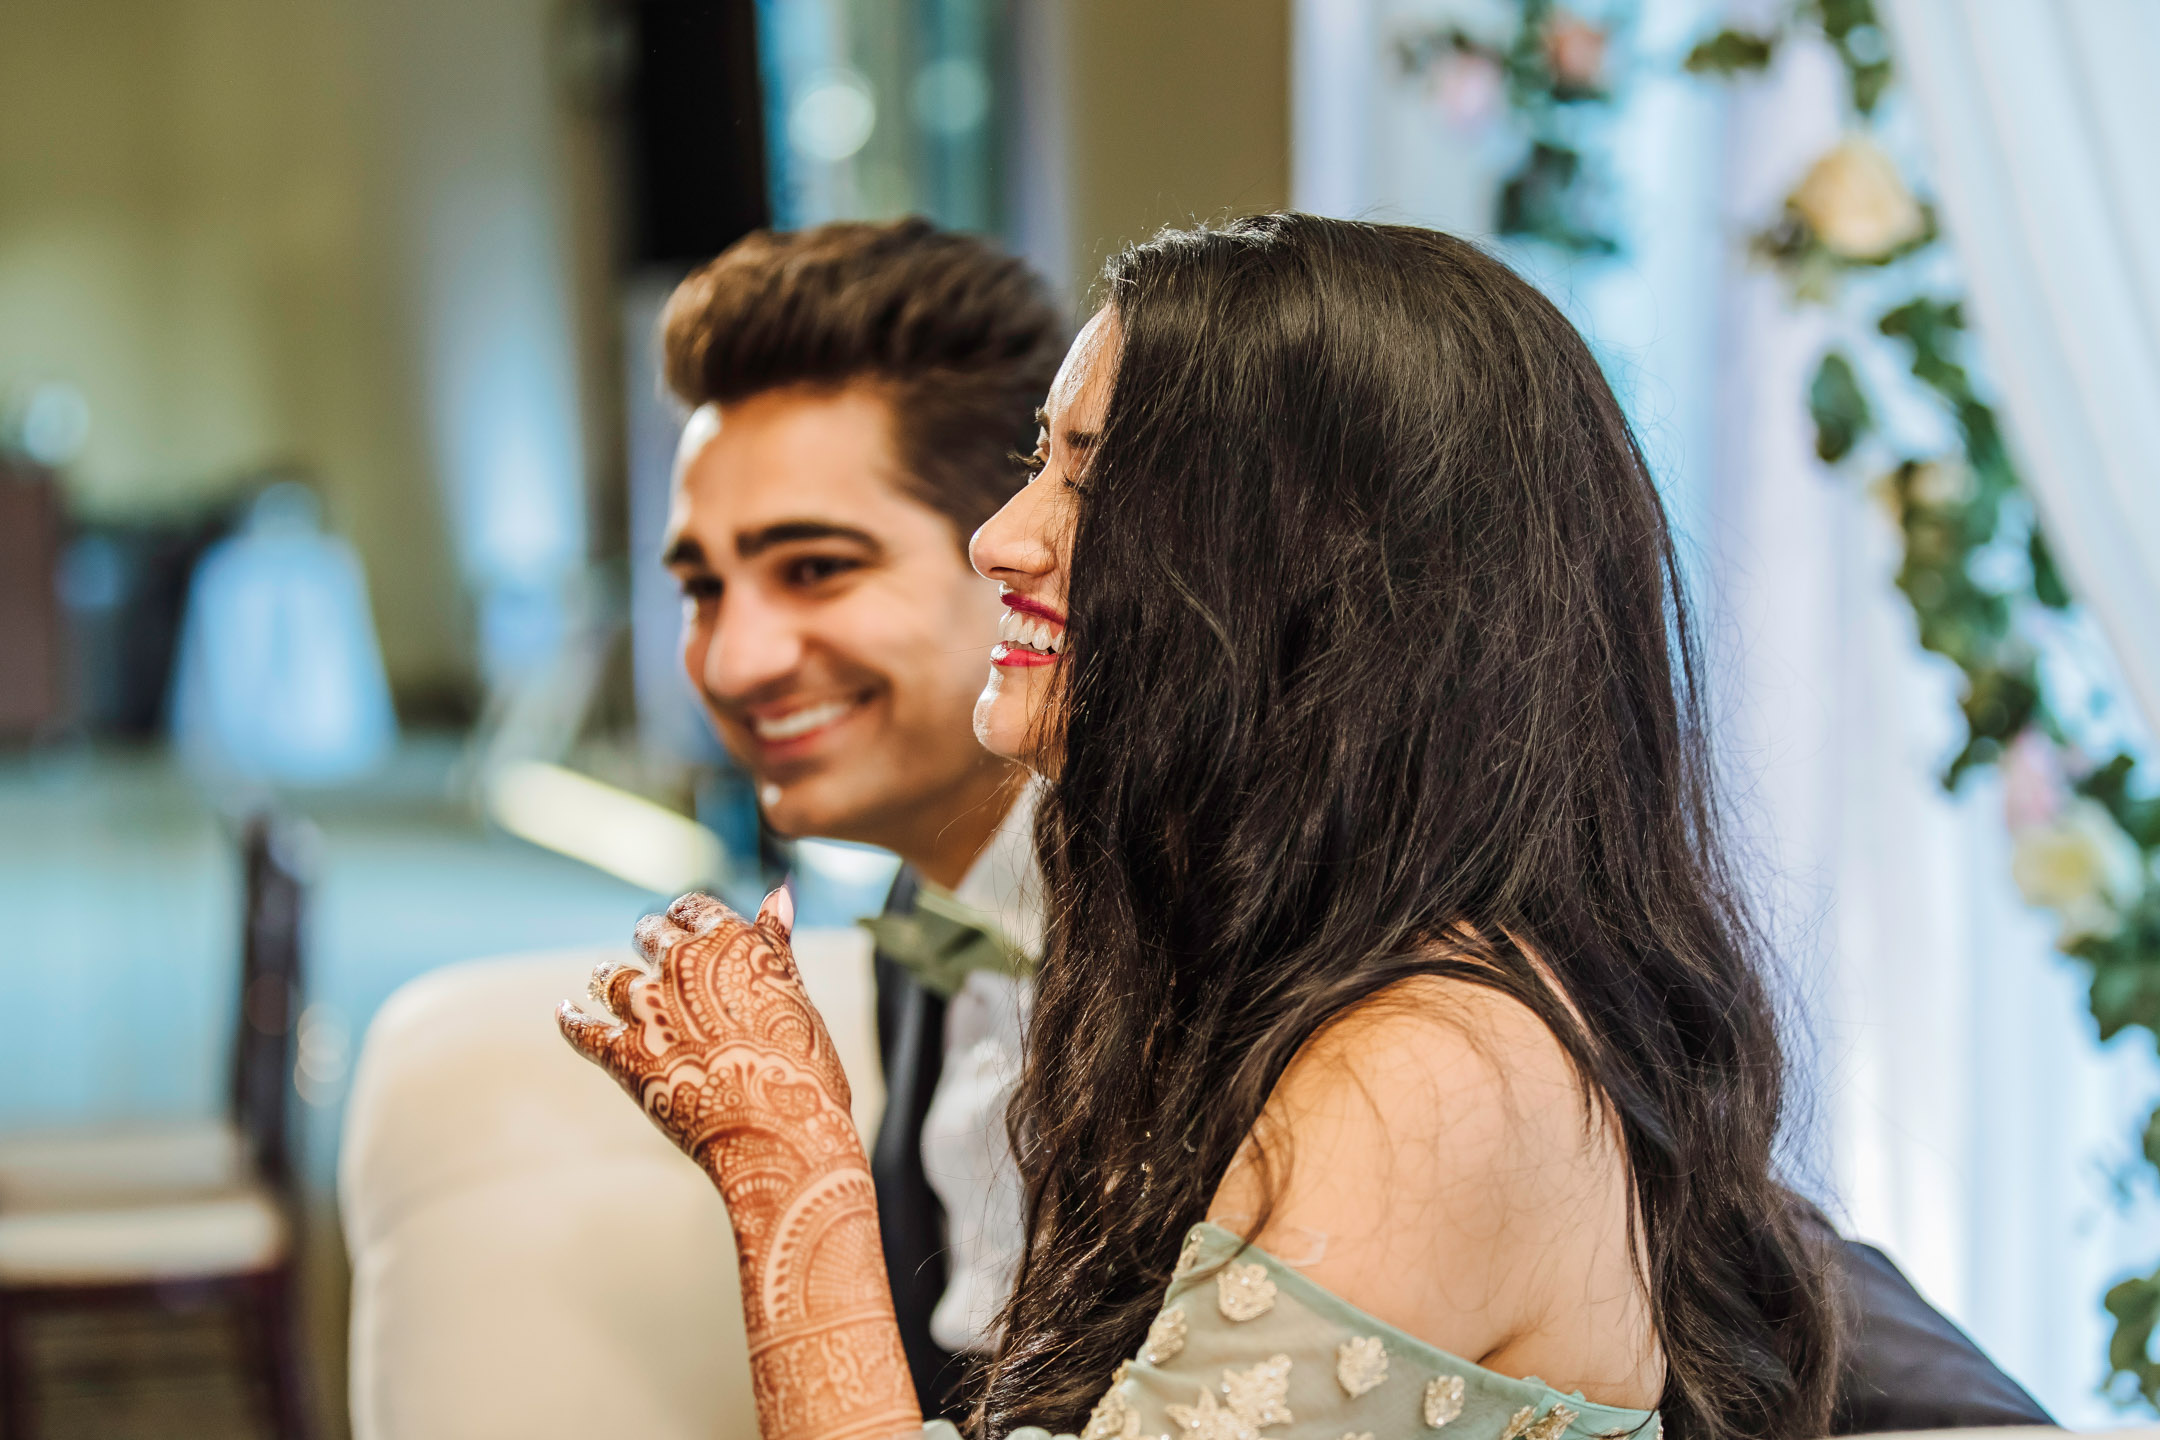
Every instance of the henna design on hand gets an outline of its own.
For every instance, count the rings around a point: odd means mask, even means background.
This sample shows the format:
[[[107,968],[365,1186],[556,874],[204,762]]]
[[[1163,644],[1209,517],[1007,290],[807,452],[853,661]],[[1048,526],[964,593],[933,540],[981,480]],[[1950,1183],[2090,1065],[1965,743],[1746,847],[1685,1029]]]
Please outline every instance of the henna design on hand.
[[[849,1437],[880,1440],[920,1430],[921,1422],[891,1306],[867,1158],[852,1121],[850,1088],[828,1031],[804,989],[788,943],[793,905],[777,890],[750,923],[706,895],[687,895],[637,926],[637,943],[655,969],[606,964],[593,974],[592,993],[614,1018],[596,1020],[564,1002],[557,1019],[569,1043],[615,1077],[663,1132],[707,1171],[719,1189],[736,1231],[754,1391],[765,1440]]]

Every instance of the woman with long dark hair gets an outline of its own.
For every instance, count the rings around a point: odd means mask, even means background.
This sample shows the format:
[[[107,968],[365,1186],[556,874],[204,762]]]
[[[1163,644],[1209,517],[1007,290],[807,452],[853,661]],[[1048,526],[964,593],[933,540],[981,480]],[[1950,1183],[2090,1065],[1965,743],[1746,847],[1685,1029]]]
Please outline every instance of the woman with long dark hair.
[[[1410,1437],[1445,1428],[1473,1440],[1582,1440],[1665,1427],[1682,1440],[1821,1435],[1828,1426],[1839,1326],[1799,1202],[1774,1174],[1783,1067],[1771,998],[1718,847],[1685,609],[1658,495],[1624,419],[1584,342],[1544,297],[1471,244],[1429,231],[1279,214],[1156,239],[1112,260],[1105,306],[1075,344],[1048,402],[1034,480],[975,537],[976,566],[1005,585],[1011,615],[976,717],[979,737],[1044,776],[1037,832],[1052,919],[1011,1126],[1027,1187],[1028,1241],[973,1427],[993,1438],[1038,1425],[1088,1436]],[[738,1232],[765,1435],[898,1435],[918,1419],[892,1326],[844,1080],[787,959],[784,897],[749,924],[689,899],[641,936],[661,973],[618,970],[597,985],[625,1026],[565,1016],[573,1040],[612,1069],[721,1184]]]

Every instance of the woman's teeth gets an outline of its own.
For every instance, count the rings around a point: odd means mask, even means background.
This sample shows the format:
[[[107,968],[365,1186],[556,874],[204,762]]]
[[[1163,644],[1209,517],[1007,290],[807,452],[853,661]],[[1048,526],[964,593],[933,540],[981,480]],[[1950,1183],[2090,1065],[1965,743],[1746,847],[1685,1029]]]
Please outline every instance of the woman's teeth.
[[[1063,627],[1013,609],[1007,609],[1000,620],[998,638],[1006,643],[1020,645],[1042,652],[1056,654],[1062,651]]]
[[[837,721],[854,708],[854,701],[835,701],[808,707],[774,718],[751,718],[751,729],[760,740],[776,742],[797,738]]]

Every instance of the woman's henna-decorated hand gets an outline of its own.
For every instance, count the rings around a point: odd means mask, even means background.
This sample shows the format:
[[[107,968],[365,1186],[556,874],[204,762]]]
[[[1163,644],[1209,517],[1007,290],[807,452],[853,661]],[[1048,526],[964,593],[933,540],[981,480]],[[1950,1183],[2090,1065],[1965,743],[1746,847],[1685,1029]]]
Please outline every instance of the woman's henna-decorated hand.
[[[890,1437],[919,1432],[921,1421],[898,1334],[884,1266],[868,1162],[851,1118],[849,1085],[828,1032],[803,986],[788,943],[793,907],[784,891],[775,891],[751,924],[708,896],[689,894],[637,926],[637,943],[656,970],[621,963],[595,971],[592,991],[615,1018],[594,1020],[564,1001],[557,1019],[570,1044],[615,1076],[655,1123],[713,1178],[736,1230],[754,1389],[765,1440]]]

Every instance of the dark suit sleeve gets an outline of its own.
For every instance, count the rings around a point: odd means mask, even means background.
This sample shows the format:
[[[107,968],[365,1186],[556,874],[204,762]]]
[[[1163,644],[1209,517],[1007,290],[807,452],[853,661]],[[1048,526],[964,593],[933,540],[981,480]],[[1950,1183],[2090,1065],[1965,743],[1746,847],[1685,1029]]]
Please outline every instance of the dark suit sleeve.
[[[1989,1426],[2047,1426],[2055,1423],[2036,1401],[1984,1354],[1974,1342],[1928,1303],[1880,1249],[1834,1236],[1829,1253],[1845,1284],[1853,1322],[1841,1371],[1832,1432],[1839,1435]]]

